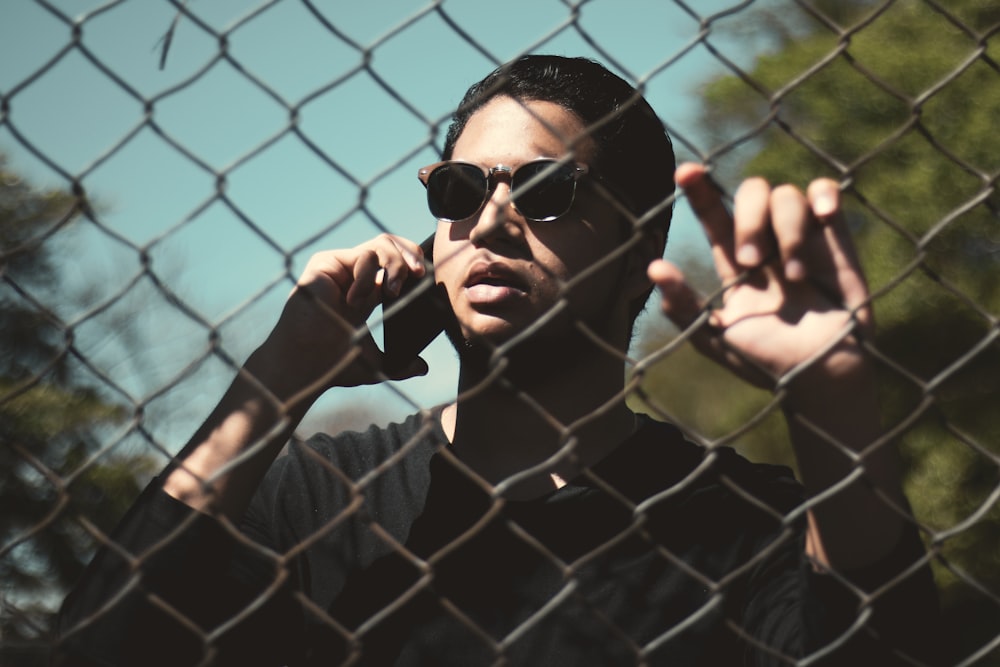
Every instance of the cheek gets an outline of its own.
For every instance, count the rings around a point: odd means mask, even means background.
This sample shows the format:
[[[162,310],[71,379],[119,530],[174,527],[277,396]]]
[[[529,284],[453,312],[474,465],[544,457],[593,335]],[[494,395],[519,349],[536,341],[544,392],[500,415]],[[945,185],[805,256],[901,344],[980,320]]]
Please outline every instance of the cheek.
[[[600,226],[596,226],[580,219],[564,221],[577,226],[576,233],[568,233],[565,229],[560,233],[555,233],[539,239],[546,253],[551,256],[549,266],[558,268],[560,277],[568,280],[584,271],[592,270],[595,265],[610,266],[617,263],[617,259],[613,255],[623,241],[618,234],[614,234]],[[596,272],[603,274],[607,272],[602,268]]]
[[[448,295],[451,307],[454,309],[455,305],[455,298],[459,288],[460,279],[455,268],[458,262],[451,262],[445,261],[440,264],[435,263],[434,272],[434,278],[436,283],[443,285]]]
[[[463,249],[468,246],[467,242],[459,243],[448,240],[448,232],[446,228],[443,233],[440,229],[436,236],[433,248],[433,269],[436,282],[443,283],[448,287],[456,279]]]

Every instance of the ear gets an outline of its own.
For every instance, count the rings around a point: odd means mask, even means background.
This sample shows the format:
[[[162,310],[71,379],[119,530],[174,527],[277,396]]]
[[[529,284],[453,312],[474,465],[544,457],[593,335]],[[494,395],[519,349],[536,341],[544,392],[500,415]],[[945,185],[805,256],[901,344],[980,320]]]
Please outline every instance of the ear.
[[[639,238],[634,243],[626,255],[626,262],[624,280],[624,287],[629,299],[637,298],[647,292],[652,284],[647,274],[648,265],[656,259],[662,258],[665,247],[665,230],[648,228],[637,233]]]

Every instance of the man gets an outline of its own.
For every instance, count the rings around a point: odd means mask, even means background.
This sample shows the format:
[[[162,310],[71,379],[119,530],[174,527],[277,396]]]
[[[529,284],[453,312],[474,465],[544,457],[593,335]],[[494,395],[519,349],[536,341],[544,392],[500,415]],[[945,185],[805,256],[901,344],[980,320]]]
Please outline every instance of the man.
[[[934,603],[921,548],[907,515],[893,451],[881,443],[872,366],[860,343],[873,332],[867,290],[841,216],[837,183],[816,180],[806,193],[752,179],[740,186],[731,218],[701,165],[681,165],[675,177],[705,228],[725,290],[720,307],[707,312],[676,267],[660,259],[671,214],[674,163],[669,141],[646,102],[626,83],[591,61],[531,55],[501,68],[468,91],[447,135],[443,162],[421,170],[436,225],[433,280],[446,292],[453,318],[447,328],[461,359],[457,400],[383,429],[314,438],[274,460],[309,407],[326,388],[383,381],[381,352],[358,330],[381,300],[397,296],[407,278],[425,275],[422,249],[411,240],[385,234],[353,249],[327,251],[312,257],[268,339],[252,354],[215,411],[129,514],[64,608],[59,656],[70,664],[391,664],[688,665],[783,664],[808,656],[890,665],[894,652],[918,652]],[[676,428],[634,414],[626,407],[623,366],[634,320],[655,283],[664,313],[691,333],[697,347],[744,378],[781,392],[805,492],[780,468],[752,465],[725,448],[707,449],[687,442]],[[417,359],[397,379],[424,372]]]

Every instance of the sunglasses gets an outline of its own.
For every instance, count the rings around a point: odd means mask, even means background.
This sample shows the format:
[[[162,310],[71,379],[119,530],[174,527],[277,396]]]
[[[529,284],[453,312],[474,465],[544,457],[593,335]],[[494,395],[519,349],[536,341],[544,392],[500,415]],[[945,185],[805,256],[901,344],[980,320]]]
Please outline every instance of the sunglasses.
[[[515,168],[500,165],[490,168],[462,161],[448,161],[436,163],[419,170],[418,177],[426,187],[428,204],[431,212],[437,219],[449,222],[456,222],[470,218],[481,210],[494,191],[500,174],[509,179],[512,203],[515,209],[528,220],[539,222],[552,221],[567,213],[573,204],[577,181],[589,171],[585,166],[565,163],[558,160],[544,158],[527,162]]]

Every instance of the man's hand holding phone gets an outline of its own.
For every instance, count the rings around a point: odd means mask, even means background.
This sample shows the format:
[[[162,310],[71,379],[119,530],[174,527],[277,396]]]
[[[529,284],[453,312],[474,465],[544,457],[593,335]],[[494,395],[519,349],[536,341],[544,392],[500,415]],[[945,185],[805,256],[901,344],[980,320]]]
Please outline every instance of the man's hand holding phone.
[[[331,386],[354,386],[381,382],[387,374],[391,379],[402,379],[426,373],[426,365],[414,355],[404,363],[394,362],[391,369],[386,367],[383,356],[364,324],[379,303],[399,299],[406,281],[417,282],[427,273],[423,249],[415,243],[399,236],[383,234],[354,248],[320,252],[311,257],[286,303],[276,326],[255,355],[254,369],[265,374],[278,374],[282,377],[259,378],[280,399],[315,397]]]

